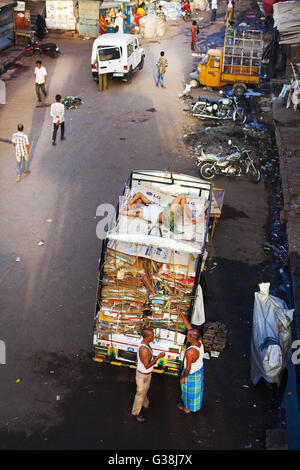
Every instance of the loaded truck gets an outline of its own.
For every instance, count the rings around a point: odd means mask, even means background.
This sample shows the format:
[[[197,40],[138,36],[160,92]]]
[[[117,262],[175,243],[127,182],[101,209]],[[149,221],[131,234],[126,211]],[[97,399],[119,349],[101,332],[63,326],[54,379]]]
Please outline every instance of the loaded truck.
[[[200,282],[207,254],[205,248],[208,235],[209,219],[212,196],[212,185],[196,177],[165,171],[132,171],[126,181],[111,219],[106,225],[99,264],[97,293],[94,320],[92,355],[95,362],[136,368],[138,347],[141,341],[141,332],[144,327],[153,328],[155,337],[152,347],[155,357],[162,351],[166,355],[157,362],[154,372],[178,375],[181,369],[186,345],[186,329],[180,317],[179,310],[183,312],[192,324],[200,327],[204,322],[202,292]]]
[[[197,70],[189,75],[189,83],[193,88],[201,85],[214,88],[229,85],[233,85],[234,94],[241,97],[247,89],[248,85],[258,86],[260,82],[261,65],[263,50],[263,38],[261,32],[253,31],[244,31],[239,35],[235,30],[231,41],[226,32],[225,36],[223,48],[209,49],[206,54],[201,54]]]

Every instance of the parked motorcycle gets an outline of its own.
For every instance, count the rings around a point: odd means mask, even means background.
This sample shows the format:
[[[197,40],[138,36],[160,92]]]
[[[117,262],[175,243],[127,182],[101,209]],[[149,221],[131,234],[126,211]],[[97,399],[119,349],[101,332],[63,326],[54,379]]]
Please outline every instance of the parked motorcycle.
[[[26,48],[25,52],[25,56],[32,56],[36,53],[38,53],[41,55],[46,54],[44,55],[48,55],[51,57],[57,57],[60,52],[60,50],[56,43],[43,43],[39,41],[34,41],[30,40]]]
[[[218,120],[232,120],[238,124],[243,125],[246,120],[246,113],[244,108],[240,107],[238,101],[238,97],[234,96],[229,96],[225,95],[225,96],[219,99],[219,100],[201,97],[199,97],[197,102],[192,103],[191,109],[187,110],[189,112],[194,116],[200,119],[209,119],[207,118]],[[219,94],[223,95],[222,90]]]
[[[200,177],[206,180],[213,180],[217,175],[234,176],[245,176],[257,184],[261,178],[261,172],[251,157],[251,151],[245,148],[241,149],[236,146],[229,140],[228,143],[231,147],[231,153],[227,154],[205,154],[202,149],[202,154],[197,157],[197,165],[199,168]]]

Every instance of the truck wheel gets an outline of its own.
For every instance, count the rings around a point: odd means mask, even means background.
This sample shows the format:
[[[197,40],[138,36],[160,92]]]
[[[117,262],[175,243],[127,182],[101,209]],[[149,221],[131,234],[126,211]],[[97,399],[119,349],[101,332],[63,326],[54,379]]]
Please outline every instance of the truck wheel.
[[[247,88],[247,86],[243,83],[236,83],[233,87],[233,91],[235,95],[236,96],[241,97],[246,92]]]
[[[193,88],[198,88],[200,85],[198,81],[198,80],[192,78],[188,80],[188,84]]]

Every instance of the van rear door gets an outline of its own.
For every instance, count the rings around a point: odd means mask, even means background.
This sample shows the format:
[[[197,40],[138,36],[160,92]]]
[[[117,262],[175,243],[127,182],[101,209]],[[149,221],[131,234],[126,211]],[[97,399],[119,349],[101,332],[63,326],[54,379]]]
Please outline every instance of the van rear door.
[[[123,72],[122,61],[122,52],[121,47],[117,46],[99,46],[97,50],[97,57],[98,61],[99,73],[106,73]]]

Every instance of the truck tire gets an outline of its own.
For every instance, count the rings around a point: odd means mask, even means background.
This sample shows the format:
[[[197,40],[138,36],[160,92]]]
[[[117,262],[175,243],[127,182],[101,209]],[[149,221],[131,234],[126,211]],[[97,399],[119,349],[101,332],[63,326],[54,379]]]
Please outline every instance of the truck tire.
[[[235,85],[234,83],[233,89],[234,95],[239,97],[243,96],[243,95],[246,91],[247,90],[247,86],[243,83],[236,83]]]

